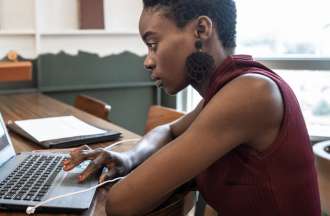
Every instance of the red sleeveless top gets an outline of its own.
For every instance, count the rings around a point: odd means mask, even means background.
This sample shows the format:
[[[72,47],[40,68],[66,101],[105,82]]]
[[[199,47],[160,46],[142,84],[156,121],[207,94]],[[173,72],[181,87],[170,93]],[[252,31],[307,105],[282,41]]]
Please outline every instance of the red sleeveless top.
[[[243,55],[229,56],[220,66],[212,77],[207,93],[204,106],[206,105],[218,91],[229,82],[238,76],[249,73],[254,73],[263,75],[275,81],[281,91],[284,107],[284,114],[281,127],[275,140],[267,150],[261,153],[257,153],[252,149],[245,146],[239,146],[234,149],[197,176],[196,179],[198,189],[208,204],[218,211],[220,216],[317,216],[321,215],[319,194],[313,154],[303,117],[297,100],[293,92],[287,84],[276,74],[266,67],[257,62],[253,61],[252,57]]]

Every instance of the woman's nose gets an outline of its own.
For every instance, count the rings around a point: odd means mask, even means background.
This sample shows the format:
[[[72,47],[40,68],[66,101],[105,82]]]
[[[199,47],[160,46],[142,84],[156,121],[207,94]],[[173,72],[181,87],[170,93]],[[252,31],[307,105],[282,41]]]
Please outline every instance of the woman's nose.
[[[144,62],[144,67],[147,71],[151,71],[155,68],[155,64],[153,60],[148,56],[147,56]]]

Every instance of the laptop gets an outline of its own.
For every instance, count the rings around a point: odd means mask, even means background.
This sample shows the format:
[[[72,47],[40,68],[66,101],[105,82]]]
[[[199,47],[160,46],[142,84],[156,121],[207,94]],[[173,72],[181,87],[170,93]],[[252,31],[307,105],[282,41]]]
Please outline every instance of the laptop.
[[[84,183],[77,183],[77,176],[88,166],[88,161],[84,162],[73,170],[69,172],[62,171],[62,162],[69,154],[57,153],[36,153],[38,152],[16,154],[7,131],[4,121],[0,112],[0,210],[24,210],[29,206],[34,206],[41,202],[53,197],[85,189],[97,185],[98,181],[97,176],[92,177]],[[89,208],[95,194],[95,189],[87,192],[59,199],[49,202],[44,205],[39,207],[36,212],[44,211],[51,212],[79,212]]]

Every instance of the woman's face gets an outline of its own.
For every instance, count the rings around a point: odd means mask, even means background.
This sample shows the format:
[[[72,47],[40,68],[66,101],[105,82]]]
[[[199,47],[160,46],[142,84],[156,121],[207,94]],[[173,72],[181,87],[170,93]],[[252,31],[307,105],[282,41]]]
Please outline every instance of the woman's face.
[[[176,25],[172,20],[164,16],[164,12],[160,9],[156,10],[152,9],[144,9],[141,15],[139,27],[141,36],[148,48],[148,54],[144,63],[145,66],[151,74],[151,78],[155,81],[157,85],[163,87],[168,94],[174,94],[183,89],[189,84],[189,81],[185,67],[186,58],[193,52],[195,51],[194,45],[195,41],[194,32],[192,25],[188,23],[184,28],[180,29]]]

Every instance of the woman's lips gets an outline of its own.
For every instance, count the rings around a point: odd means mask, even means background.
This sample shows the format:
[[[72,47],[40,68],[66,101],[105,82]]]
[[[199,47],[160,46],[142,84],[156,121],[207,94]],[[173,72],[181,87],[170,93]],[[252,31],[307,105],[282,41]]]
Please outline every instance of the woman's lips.
[[[160,88],[164,85],[163,84],[162,80],[159,79],[155,81],[155,85]]]
[[[153,75],[151,75],[151,78],[154,82],[157,87],[161,88],[163,85],[163,81],[159,78]]]

